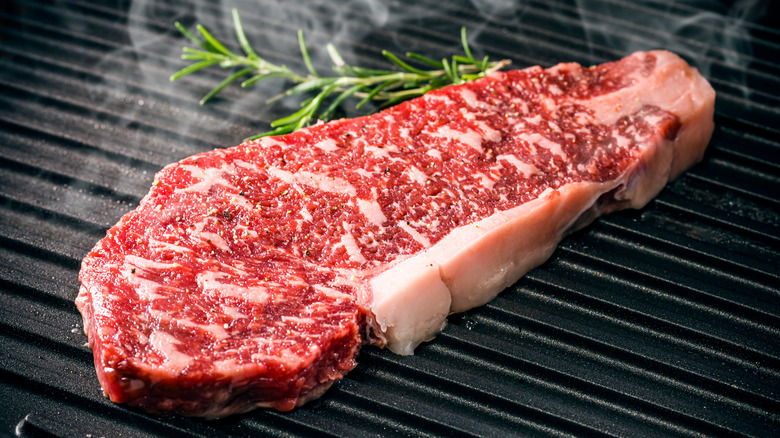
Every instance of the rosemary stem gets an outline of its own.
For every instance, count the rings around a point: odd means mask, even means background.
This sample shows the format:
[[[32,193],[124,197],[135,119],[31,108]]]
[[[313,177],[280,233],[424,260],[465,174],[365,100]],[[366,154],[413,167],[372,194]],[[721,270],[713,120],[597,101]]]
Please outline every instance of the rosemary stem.
[[[310,57],[302,31],[298,32],[299,48],[307,74],[302,75],[292,71],[284,65],[275,64],[265,59],[253,49],[246,34],[237,10],[233,9],[232,14],[236,37],[241,49],[238,54],[229,49],[200,24],[196,26],[197,33],[189,32],[181,23],[175,22],[176,28],[198,48],[183,47],[182,59],[194,62],[170,76],[172,81],[207,67],[218,65],[225,69],[237,69],[200,99],[203,104],[233,82],[239,82],[243,88],[270,78],[282,78],[293,85],[280,94],[266,101],[271,102],[284,97],[312,92],[314,97],[304,100],[299,110],[288,116],[276,120],[271,123],[272,130],[252,137],[286,134],[309,125],[317,119],[328,119],[333,115],[337,107],[348,98],[358,98],[357,110],[370,101],[379,101],[382,108],[450,84],[457,84],[478,79],[504,68],[510,64],[509,60],[489,61],[488,56],[476,60],[469,46],[465,28],[460,29],[463,54],[437,60],[408,51],[405,58],[425,67],[414,66],[387,51],[381,53],[401,71],[368,69],[348,64],[331,43],[326,46],[336,76],[324,76],[318,73]],[[330,102],[324,111],[318,114],[319,107],[326,102]]]

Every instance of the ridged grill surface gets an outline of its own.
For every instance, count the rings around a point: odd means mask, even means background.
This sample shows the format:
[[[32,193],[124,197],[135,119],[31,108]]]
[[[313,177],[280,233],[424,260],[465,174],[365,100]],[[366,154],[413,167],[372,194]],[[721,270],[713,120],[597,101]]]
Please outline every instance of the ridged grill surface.
[[[124,1],[100,3],[76,0],[11,0],[0,7],[0,434],[27,436],[395,436],[633,435],[638,436],[780,435],[780,34],[774,2],[556,0],[443,2],[431,0],[376,2],[188,1]],[[360,353],[358,367],[319,400],[287,414],[264,410],[216,421],[154,416],[109,402],[101,393],[75,305],[80,260],[121,215],[137,206],[161,166],[201,151],[234,145],[290,110],[292,104],[263,102],[281,89],[281,82],[267,82],[246,91],[232,86],[204,108],[197,100],[221,79],[220,73],[205,71],[171,84],[167,77],[186,64],[178,58],[184,41],[171,23],[203,23],[223,40],[234,42],[229,11],[238,6],[251,41],[269,60],[302,70],[294,31],[304,29],[318,69],[328,70],[324,44],[332,40],[349,61],[359,65],[384,66],[381,49],[443,56],[459,49],[459,28],[467,26],[474,50],[495,58],[512,58],[515,67],[571,61],[592,64],[616,59],[635,50],[666,48],[681,54],[708,76],[718,93],[715,134],[704,160],[670,185],[646,209],[610,214],[565,240],[547,263],[534,270],[486,306],[452,317],[443,334],[408,358],[370,347]]]

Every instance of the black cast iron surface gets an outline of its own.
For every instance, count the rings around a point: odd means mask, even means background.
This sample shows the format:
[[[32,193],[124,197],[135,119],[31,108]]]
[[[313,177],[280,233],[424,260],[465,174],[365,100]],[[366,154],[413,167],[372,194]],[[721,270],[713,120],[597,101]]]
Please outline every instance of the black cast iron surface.
[[[771,2],[569,0],[444,2],[432,0],[394,1],[127,1],[96,3],[89,1],[5,0],[0,7],[0,434],[27,436],[239,436],[269,434],[285,436],[574,435],[696,436],[740,434],[769,437],[780,433],[780,56],[777,7]],[[234,41],[229,15],[231,7],[239,7],[250,39],[269,59],[302,70],[295,37],[296,28],[305,30],[318,68],[327,70],[323,45],[332,40],[349,61],[361,65],[385,66],[380,49],[411,50],[440,57],[459,49],[459,27],[467,25],[474,50],[493,58],[513,58],[515,67],[571,61],[590,64],[614,60],[635,50],[664,48],[676,51],[702,70],[718,91],[715,133],[704,161],[671,184],[643,210],[611,214],[564,241],[551,259],[482,308],[452,317],[443,334],[408,358],[370,347],[361,351],[358,368],[317,401],[287,414],[262,410],[217,421],[155,416],[108,402],[101,393],[74,303],[80,259],[121,215],[135,207],[161,166],[201,151],[234,145],[290,110],[292,104],[265,105],[263,100],[279,91],[281,84],[271,82],[246,91],[233,86],[204,108],[196,103],[221,77],[210,71],[170,84],[168,76],[186,64],[178,58],[183,41],[171,23],[203,23],[223,40]]]

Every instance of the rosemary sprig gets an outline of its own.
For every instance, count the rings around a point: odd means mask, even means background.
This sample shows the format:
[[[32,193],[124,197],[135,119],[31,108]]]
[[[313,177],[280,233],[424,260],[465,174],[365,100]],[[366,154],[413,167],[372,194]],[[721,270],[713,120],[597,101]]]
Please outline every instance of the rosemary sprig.
[[[311,124],[314,120],[328,120],[345,100],[352,97],[360,99],[356,105],[358,110],[370,101],[380,102],[379,108],[385,108],[407,99],[419,96],[431,90],[478,79],[503,68],[510,64],[510,60],[490,61],[486,55],[482,60],[474,58],[468,43],[465,27],[460,30],[464,55],[455,55],[438,61],[410,51],[405,54],[408,59],[425,67],[415,67],[387,50],[381,53],[401,71],[369,69],[347,64],[332,43],[326,46],[336,76],[322,76],[316,71],[309,55],[302,31],[297,32],[301,55],[308,73],[304,75],[293,72],[285,66],[273,64],[257,54],[248,41],[237,10],[233,9],[232,13],[236,35],[243,54],[234,53],[215,38],[201,25],[195,26],[199,36],[194,35],[178,22],[174,23],[179,31],[199,48],[183,47],[182,59],[194,62],[170,76],[172,81],[207,67],[218,65],[224,69],[237,69],[204,96],[199,103],[203,105],[227,86],[241,79],[241,87],[247,87],[257,82],[276,77],[284,78],[295,85],[267,102],[290,96],[312,93],[312,97],[303,101],[300,109],[291,115],[276,120],[271,123],[271,131],[256,135],[251,138],[290,133]],[[323,111],[319,109],[327,101],[331,101]]]

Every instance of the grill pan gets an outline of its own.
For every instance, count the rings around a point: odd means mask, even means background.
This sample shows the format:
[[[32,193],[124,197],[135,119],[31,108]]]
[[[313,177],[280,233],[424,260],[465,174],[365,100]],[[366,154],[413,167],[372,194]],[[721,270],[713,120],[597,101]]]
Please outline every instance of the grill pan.
[[[441,2],[432,0],[400,1],[152,1],[9,0],[0,5],[0,432],[9,436],[397,436],[615,435],[620,436],[777,436],[780,432],[780,62],[780,33],[775,2],[646,0],[632,3],[615,0],[556,0]],[[171,84],[167,76],[185,65],[178,57],[185,41],[172,26],[177,19],[189,27],[201,22],[223,41],[234,42],[229,11],[237,6],[251,42],[271,60],[303,71],[294,32],[304,29],[316,67],[325,72],[329,66],[324,44],[333,41],[350,63],[383,68],[382,49],[446,56],[459,50],[459,28],[466,25],[476,54],[512,59],[516,68],[573,61],[588,65],[616,59],[636,50],[663,48],[677,52],[702,71],[717,90],[716,129],[704,161],[673,182],[643,210],[612,213],[565,240],[551,258],[484,307],[451,317],[443,333],[408,358],[371,347],[360,352],[358,367],[319,400],[288,413],[261,410],[216,421],[154,416],[110,402],[102,396],[75,305],[80,260],[120,216],[135,207],[162,166],[195,153],[236,144],[291,110],[296,103],[263,104],[283,86],[269,81],[249,89],[229,88],[203,108],[196,101],[222,79],[218,71],[206,71]],[[343,116],[356,115],[346,106]]]

